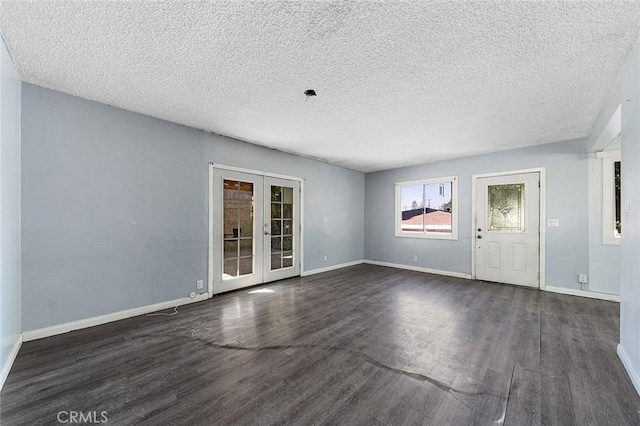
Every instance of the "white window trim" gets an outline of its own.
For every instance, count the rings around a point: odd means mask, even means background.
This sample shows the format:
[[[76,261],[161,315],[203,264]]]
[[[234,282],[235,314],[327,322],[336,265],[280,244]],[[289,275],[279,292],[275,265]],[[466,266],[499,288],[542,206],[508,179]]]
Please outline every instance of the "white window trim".
[[[603,245],[621,245],[621,237],[616,237],[614,233],[615,210],[614,167],[614,163],[621,160],[620,150],[613,150],[611,151],[605,151],[596,153],[596,157],[602,159],[602,168],[603,182],[602,193]]]
[[[397,182],[395,185],[395,237],[412,238],[440,239],[449,240],[458,240],[458,211],[459,207],[458,200],[458,175],[453,176],[449,176],[402,182]],[[452,233],[442,233],[434,232],[418,234],[413,233],[403,232],[401,226],[401,188],[404,186],[430,184],[443,182],[451,182],[451,196],[453,209],[452,214]]]

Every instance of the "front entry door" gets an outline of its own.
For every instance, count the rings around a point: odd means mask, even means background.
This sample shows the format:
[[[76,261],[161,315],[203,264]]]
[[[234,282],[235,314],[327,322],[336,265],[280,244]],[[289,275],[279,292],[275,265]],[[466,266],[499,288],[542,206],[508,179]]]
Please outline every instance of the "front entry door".
[[[481,280],[535,287],[539,287],[539,254],[540,201],[539,172],[477,178],[476,185],[475,249],[476,253],[475,274],[477,279]]]
[[[214,168],[212,175],[212,235],[212,260],[213,294],[220,293],[289,277],[299,275],[300,183],[294,180],[280,179],[254,174]]]

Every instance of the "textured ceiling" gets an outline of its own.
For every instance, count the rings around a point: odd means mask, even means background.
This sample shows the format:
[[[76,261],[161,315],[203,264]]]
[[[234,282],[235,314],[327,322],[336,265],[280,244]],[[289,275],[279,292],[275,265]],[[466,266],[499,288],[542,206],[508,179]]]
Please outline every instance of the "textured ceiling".
[[[363,171],[372,171],[586,136],[640,32],[640,2],[419,2],[229,1],[194,2],[2,1],[0,29],[23,81],[194,127]],[[306,99],[304,90],[313,88],[319,96]]]

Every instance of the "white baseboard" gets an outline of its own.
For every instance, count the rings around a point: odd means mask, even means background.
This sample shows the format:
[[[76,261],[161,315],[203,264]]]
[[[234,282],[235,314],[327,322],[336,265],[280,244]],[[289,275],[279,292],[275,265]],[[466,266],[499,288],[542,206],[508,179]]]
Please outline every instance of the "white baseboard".
[[[363,260],[359,260],[357,261],[349,262],[330,266],[322,268],[315,269],[307,271],[303,271],[300,276],[308,276],[331,271],[347,267],[358,265],[363,263]]]
[[[364,260],[364,263],[369,264],[396,268],[414,271],[454,277],[467,279],[471,279],[473,277],[469,274],[462,273],[456,272],[446,271],[414,266],[392,263],[378,261],[372,260]]]
[[[626,352],[620,343],[617,347],[617,352],[638,394],[640,394],[640,376],[634,367]]]
[[[435,274],[455,277],[467,279],[473,279],[473,276],[469,274],[438,270],[414,266],[392,263],[370,260],[364,260],[364,263],[408,270]],[[590,298],[616,302],[620,302],[620,298],[618,295],[571,289],[559,287],[546,286],[540,290],[563,294]]]
[[[22,334],[20,334],[13,347],[5,364],[0,372],[0,390],[1,390],[8,376],[16,358],[23,342],[23,338]]]
[[[23,332],[23,341],[30,341],[44,338],[69,332],[74,330],[78,330],[141,315],[174,307],[206,300],[209,298],[208,293],[203,293],[192,299],[188,297],[141,307],[131,309],[89,318],[56,325],[39,329]]]
[[[618,295],[588,291],[571,289],[566,288],[549,286],[544,286],[546,287],[540,290],[546,291],[563,294],[583,297],[604,300],[609,301],[620,302],[620,298]]]

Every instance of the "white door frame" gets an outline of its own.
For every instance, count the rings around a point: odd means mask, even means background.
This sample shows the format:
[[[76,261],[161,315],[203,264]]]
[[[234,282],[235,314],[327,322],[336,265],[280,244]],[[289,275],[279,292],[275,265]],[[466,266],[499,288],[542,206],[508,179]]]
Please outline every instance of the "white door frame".
[[[528,173],[539,173],[540,181],[540,201],[539,205],[540,211],[539,215],[540,221],[539,225],[540,229],[539,236],[539,269],[540,273],[539,284],[539,290],[545,289],[545,256],[546,212],[546,167],[539,168],[535,168],[516,170],[488,173],[472,175],[472,205],[471,228],[471,273],[472,279],[476,279],[476,242],[474,237],[476,226],[475,220],[476,216],[476,202],[477,180],[480,178],[494,177]]]
[[[300,275],[304,274],[304,211],[304,178],[278,174],[215,163],[210,162],[208,175],[209,197],[208,222],[209,224],[208,247],[208,297],[212,298],[214,294],[213,291],[213,281],[214,265],[213,261],[214,239],[213,231],[214,225],[213,211],[214,211],[213,183],[214,169],[234,171],[256,175],[298,181],[300,182],[300,218],[299,222],[300,226],[299,233],[300,248],[299,249]]]

